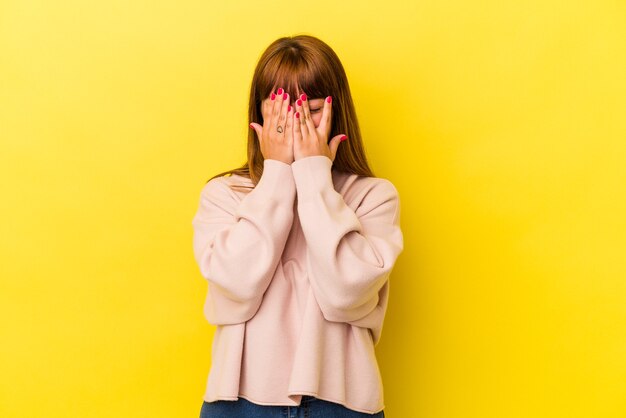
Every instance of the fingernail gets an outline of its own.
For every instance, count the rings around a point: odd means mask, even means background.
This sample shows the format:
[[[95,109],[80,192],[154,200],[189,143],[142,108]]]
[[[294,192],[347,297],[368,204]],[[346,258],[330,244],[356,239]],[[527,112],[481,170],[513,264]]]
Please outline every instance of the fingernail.
[[[332,97],[330,96],[328,96],[326,100],[327,103],[331,103],[332,101]]]
[[[289,104],[287,110],[289,112],[291,111],[291,107]]]
[[[346,140],[348,139],[346,135],[343,135],[340,139],[341,142]]]
[[[304,92],[301,96],[301,100],[304,101],[308,100],[307,99],[306,93],[305,95]]]
[[[296,111],[295,116],[295,117],[299,119],[299,115],[300,116],[298,111],[297,113]]]
[[[296,103],[297,103],[298,106],[302,106],[302,100],[298,99]]]
[[[285,92],[283,95],[283,100],[286,100],[288,96],[287,92],[286,94]]]
[[[272,93],[270,98],[272,99],[270,100],[275,100],[276,96],[274,93]]]
[[[279,88],[277,92],[277,94],[279,97],[282,93],[283,95],[283,89],[281,88]]]
[[[252,124],[249,124],[249,127],[252,129],[254,129]]]

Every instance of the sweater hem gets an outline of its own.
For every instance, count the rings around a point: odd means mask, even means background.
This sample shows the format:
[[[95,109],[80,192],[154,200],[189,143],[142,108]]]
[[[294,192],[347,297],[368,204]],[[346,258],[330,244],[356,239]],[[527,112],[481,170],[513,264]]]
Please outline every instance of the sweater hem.
[[[320,397],[317,393],[305,391],[297,391],[297,393],[293,392],[289,392],[288,396],[299,395],[305,395],[312,396],[318,399],[339,404],[349,409],[359,412],[370,414],[375,414],[380,412],[386,408],[384,404],[374,411],[357,407],[345,402],[332,398],[324,396],[325,397]],[[205,396],[203,399],[206,402],[211,402],[217,400],[236,401],[240,398],[243,398],[255,404],[266,406],[301,406],[294,404],[287,404],[275,402],[267,402],[256,400],[245,394],[240,394],[234,397],[229,395],[217,395],[216,398],[211,401],[207,400]]]
[[[302,394],[316,397],[318,399],[327,401],[339,404],[349,409],[359,412],[370,414],[375,414],[383,410],[385,406],[384,404],[376,410],[373,411],[353,406],[350,404],[340,400],[324,396],[325,397],[321,397],[317,394],[313,392],[300,391],[297,393],[290,392],[288,396],[298,394]]]

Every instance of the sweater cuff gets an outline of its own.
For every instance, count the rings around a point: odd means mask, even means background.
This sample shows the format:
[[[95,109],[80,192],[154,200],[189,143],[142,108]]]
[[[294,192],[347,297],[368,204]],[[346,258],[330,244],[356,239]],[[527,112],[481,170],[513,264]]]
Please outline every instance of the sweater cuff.
[[[272,198],[286,203],[293,204],[296,192],[291,165],[275,159],[265,159],[263,172],[259,181],[255,188],[266,193]]]
[[[299,202],[304,202],[328,189],[334,190],[334,186],[331,172],[332,160],[328,157],[324,155],[315,155],[302,158],[294,161],[291,165]]]

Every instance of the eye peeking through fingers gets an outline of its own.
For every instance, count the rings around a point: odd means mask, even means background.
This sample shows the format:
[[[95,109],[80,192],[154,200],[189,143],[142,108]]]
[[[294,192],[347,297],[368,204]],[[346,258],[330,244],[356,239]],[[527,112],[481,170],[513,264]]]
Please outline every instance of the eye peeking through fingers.
[[[293,102],[294,110],[300,112],[300,122],[306,122],[311,121],[314,127],[318,128],[323,119],[327,104],[325,98],[314,98],[308,97],[303,101],[303,95],[301,95]]]

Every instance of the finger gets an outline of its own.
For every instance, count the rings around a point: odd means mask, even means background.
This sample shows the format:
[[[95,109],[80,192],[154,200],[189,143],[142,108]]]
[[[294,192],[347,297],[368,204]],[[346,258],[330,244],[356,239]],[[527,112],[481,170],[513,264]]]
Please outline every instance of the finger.
[[[293,117],[294,113],[293,109],[291,105],[287,105],[287,111],[285,127],[285,139],[287,143],[288,144],[292,144],[293,138]]]
[[[263,100],[261,113],[263,118],[263,125],[267,126],[268,128],[271,118],[273,104],[274,102],[270,99],[269,95],[265,100]]]
[[[331,128],[332,112],[332,97],[328,96],[324,102],[323,112],[318,129],[324,134],[324,138],[329,136]]]
[[[306,94],[303,93],[301,96],[302,104],[303,109],[304,121],[310,133],[313,134],[315,131],[315,126],[311,116],[309,105]]]
[[[282,104],[279,96],[273,92],[272,92],[270,96],[271,104],[272,104],[269,127],[270,131],[268,132],[273,132],[276,128],[279,115]],[[282,93],[282,89],[279,87],[278,91]]]
[[[286,126],[288,109],[290,107],[289,102],[289,95],[285,92],[283,92],[279,99],[281,104],[281,108],[277,127],[278,133],[284,136],[286,130]],[[283,89],[279,89],[280,92]]]
[[[251,124],[250,122],[250,128],[252,128],[255,132],[257,136],[257,141],[258,139],[259,143],[262,137],[262,133],[263,129],[262,126],[257,123],[252,122]]]
[[[339,134],[332,138],[329,142],[329,147],[331,154],[332,158],[330,159],[334,161],[336,154],[338,148],[341,142],[345,141],[347,138],[347,136],[343,134]]]
[[[296,111],[294,115],[293,122],[293,137],[294,143],[298,143],[299,145],[303,138],[303,137],[301,129],[301,122],[300,115],[299,111]],[[291,109],[294,110],[296,109]]]
[[[298,128],[303,140],[307,138],[309,134],[308,127],[304,119],[304,102],[300,99],[299,99],[295,102],[296,108],[296,113],[297,111],[299,121]]]

